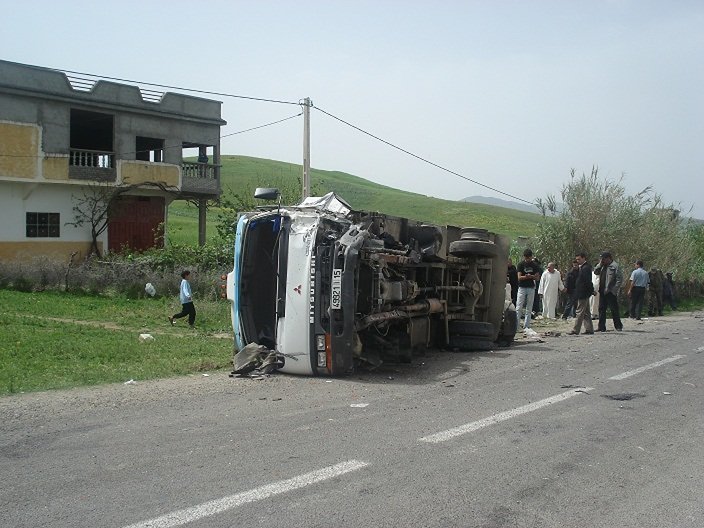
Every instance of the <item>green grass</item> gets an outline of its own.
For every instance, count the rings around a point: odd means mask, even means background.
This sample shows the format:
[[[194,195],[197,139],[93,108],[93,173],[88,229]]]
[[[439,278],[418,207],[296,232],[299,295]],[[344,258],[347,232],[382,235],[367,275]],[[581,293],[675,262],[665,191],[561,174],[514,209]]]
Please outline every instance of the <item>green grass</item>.
[[[482,227],[515,239],[520,236],[534,236],[541,215],[482,204],[475,204],[435,198],[383,186],[353,175],[337,171],[327,171],[311,169],[312,186],[325,192],[334,191],[358,210],[378,211],[404,217],[441,224]],[[243,156],[222,156],[221,182],[223,190],[232,189],[238,192],[252,192],[256,186],[265,187],[284,179],[296,182],[301,175],[302,170],[300,165],[277,161]],[[192,243],[197,242],[197,208],[182,201],[176,201],[169,207],[169,238],[171,242]],[[207,225],[207,235],[209,239],[215,235],[215,207],[208,212]]]
[[[4,307],[0,316],[0,394],[64,388],[84,385],[161,378],[204,371],[229,368],[233,349],[233,340],[214,337],[216,333],[231,332],[228,302],[195,302],[198,313],[195,330],[188,329],[183,319],[173,329],[166,318],[181,308],[175,300],[157,299],[132,300],[121,298],[82,296],[54,292],[28,293],[0,290],[0,303]],[[139,342],[139,333],[151,333],[155,340],[143,343]]]

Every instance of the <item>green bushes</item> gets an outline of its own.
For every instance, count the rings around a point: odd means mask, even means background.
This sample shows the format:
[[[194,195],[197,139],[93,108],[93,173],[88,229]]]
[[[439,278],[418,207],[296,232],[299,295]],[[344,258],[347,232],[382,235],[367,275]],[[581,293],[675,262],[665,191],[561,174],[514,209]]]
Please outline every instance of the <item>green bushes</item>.
[[[191,269],[191,285],[194,292],[202,299],[217,299],[219,295],[220,276],[232,269],[232,250],[222,245],[207,245],[203,247],[195,246],[173,246],[166,249],[155,249],[140,253],[124,252],[120,254],[112,254],[100,259],[91,259],[78,263],[61,262],[43,257],[21,262],[0,262],[0,288],[26,292],[54,290],[95,295],[121,295],[133,299],[146,297],[145,285],[150,282],[155,288],[158,296],[173,296],[178,294],[181,270]]]
[[[676,280],[703,279],[700,256],[704,239],[701,230],[688,219],[681,216],[675,205],[663,203],[662,198],[649,187],[633,196],[627,194],[620,182],[612,182],[598,177],[598,171],[595,167],[590,174],[578,176],[572,171],[570,181],[563,186],[560,197],[561,207],[554,196],[549,196],[544,200],[538,200],[538,205],[544,215],[531,249],[546,262],[551,260],[559,264],[560,269],[567,270],[575,254],[580,251],[585,251],[593,263],[601,251],[609,250],[624,269],[624,273],[629,273],[636,259],[643,259],[646,269],[654,266],[666,271],[673,271]]]

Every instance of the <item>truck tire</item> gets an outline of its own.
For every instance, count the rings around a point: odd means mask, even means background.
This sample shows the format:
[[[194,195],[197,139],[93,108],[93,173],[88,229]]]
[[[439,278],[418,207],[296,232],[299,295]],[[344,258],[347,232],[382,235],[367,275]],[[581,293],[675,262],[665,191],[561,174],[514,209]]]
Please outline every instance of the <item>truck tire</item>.
[[[478,337],[457,335],[451,336],[449,340],[448,349],[453,350],[457,350],[466,352],[485,351],[492,351],[496,346],[489,338]]]
[[[457,257],[464,258],[473,256],[480,257],[494,258],[498,255],[499,249],[493,242],[469,239],[461,239],[450,243],[449,250],[450,255]]]
[[[448,327],[450,335],[455,335],[488,338],[490,341],[494,334],[494,325],[488,322],[468,320],[452,320],[448,322]]]
[[[489,241],[489,233],[487,229],[471,227],[467,227],[460,230],[460,239],[469,240],[474,240]]]

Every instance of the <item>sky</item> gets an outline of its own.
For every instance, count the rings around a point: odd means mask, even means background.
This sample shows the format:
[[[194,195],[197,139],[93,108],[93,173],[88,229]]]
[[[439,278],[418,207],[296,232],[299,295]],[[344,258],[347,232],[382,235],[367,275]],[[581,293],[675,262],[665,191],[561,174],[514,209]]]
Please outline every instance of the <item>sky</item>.
[[[176,0],[68,1],[0,0],[4,23],[0,36],[0,58],[27,64],[173,86],[295,103],[311,98],[311,164],[314,168],[347,172],[384,185],[453,200],[476,195],[533,202],[550,194],[558,196],[574,168],[580,174],[598,166],[600,177],[621,183],[631,195],[651,185],[665,201],[698,218],[704,218],[704,4],[701,0],[435,1],[356,0],[300,1],[239,0],[198,2]],[[222,153],[303,163],[303,120],[301,116],[281,123],[222,139]],[[205,96],[222,101],[223,136],[299,114],[300,106],[221,96]],[[456,174],[450,173],[389,146],[327,115],[323,111]]]

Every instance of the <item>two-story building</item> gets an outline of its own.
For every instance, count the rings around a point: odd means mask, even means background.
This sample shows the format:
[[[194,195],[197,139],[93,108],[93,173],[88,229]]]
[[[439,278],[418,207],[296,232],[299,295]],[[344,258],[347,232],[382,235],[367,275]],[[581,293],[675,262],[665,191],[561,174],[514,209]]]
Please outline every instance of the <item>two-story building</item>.
[[[93,238],[90,221],[76,227],[76,207],[86,207],[90,196],[101,196],[101,192],[117,189],[119,196],[111,206],[107,228],[97,239],[100,252],[115,251],[124,247],[139,250],[161,245],[165,228],[168,234],[168,206],[174,199],[187,199],[199,205],[199,241],[205,243],[205,202],[218,198],[220,191],[220,127],[227,123],[221,119],[221,102],[172,92],[161,93],[129,85],[101,80],[96,81],[50,69],[0,60],[0,259],[24,259],[39,255],[63,258],[75,252],[82,256],[88,255]],[[198,161],[186,162],[183,157],[198,156]]]

